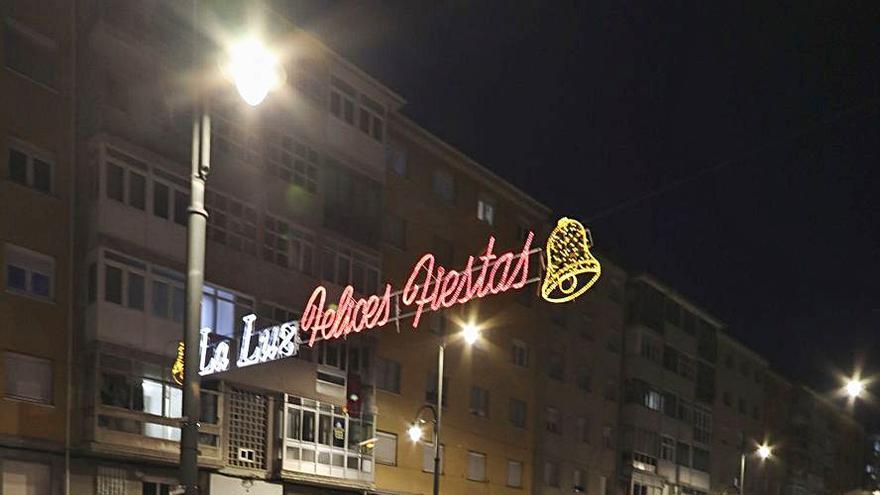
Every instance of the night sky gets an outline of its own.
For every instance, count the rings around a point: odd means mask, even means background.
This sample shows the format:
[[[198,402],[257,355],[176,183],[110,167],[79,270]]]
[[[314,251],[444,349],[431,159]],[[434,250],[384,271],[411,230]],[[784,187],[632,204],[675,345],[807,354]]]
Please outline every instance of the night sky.
[[[869,373],[880,371],[880,245],[878,168],[880,157],[880,2],[798,0],[790,2],[624,2],[442,2],[292,2],[291,11],[300,24],[410,101],[403,113],[560,213],[586,220],[600,249],[632,271],[650,271],[727,323],[732,334],[764,355],[778,371],[826,393],[834,388],[833,370],[849,373],[860,359]],[[880,408],[863,409],[859,414],[875,425]]]

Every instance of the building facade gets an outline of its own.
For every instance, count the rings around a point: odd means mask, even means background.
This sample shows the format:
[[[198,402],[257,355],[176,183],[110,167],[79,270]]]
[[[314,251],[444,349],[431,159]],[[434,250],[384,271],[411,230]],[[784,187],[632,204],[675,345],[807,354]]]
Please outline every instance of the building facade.
[[[722,326],[717,320],[653,278],[642,276],[631,279],[628,288],[628,320],[625,332],[624,364],[625,396],[620,418],[621,427],[620,450],[621,459],[620,482],[627,491],[635,495],[704,494],[710,491],[713,426],[713,405],[716,393],[715,366],[717,359],[717,336]]]
[[[74,125],[73,96],[75,68],[73,62],[73,6],[67,3],[54,4],[54,16],[45,16],[46,2],[4,2],[0,10],[0,125],[2,156],[0,160],[0,266],[3,276],[0,294],[0,493],[15,493],[29,486],[43,493],[60,493],[65,483],[68,410],[69,360],[72,297],[70,272],[72,227],[71,209],[74,170],[73,135]]]

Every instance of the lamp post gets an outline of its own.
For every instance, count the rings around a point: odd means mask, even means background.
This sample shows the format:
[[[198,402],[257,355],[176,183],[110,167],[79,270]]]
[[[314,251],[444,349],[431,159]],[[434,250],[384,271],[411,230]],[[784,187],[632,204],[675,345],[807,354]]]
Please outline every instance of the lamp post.
[[[432,412],[434,456],[433,467],[433,495],[439,495],[439,489],[441,465],[441,452],[440,439],[442,419],[443,378],[446,342],[442,340],[438,347],[437,376],[436,406],[424,405],[417,412],[416,419],[408,430],[408,434],[413,442],[418,442],[422,436],[421,424],[425,422],[421,417],[423,412],[427,410]],[[480,338],[480,330],[476,325],[469,323],[462,327],[461,337],[469,345],[473,345]]]
[[[198,479],[198,449],[200,402],[199,350],[200,346],[201,299],[203,291],[207,214],[204,203],[206,178],[210,170],[211,124],[206,101],[201,91],[197,91],[192,131],[192,144],[190,190],[190,205],[188,209],[185,293],[186,301],[184,320],[184,351],[183,396],[180,447],[180,482],[186,495],[195,495],[199,494]],[[261,103],[271,88],[279,82],[277,63],[269,51],[255,40],[248,40],[231,48],[227,69],[243,99],[252,107]],[[194,23],[197,27],[199,18],[198,1],[194,0]],[[199,43],[195,41],[195,59],[199,60]],[[196,29],[195,40],[199,39],[200,33]]]
[[[746,460],[747,454],[744,449],[741,453],[740,462],[739,494],[740,495],[744,495],[744,491],[746,468]],[[769,458],[772,454],[772,448],[765,443],[759,446],[754,453],[759,457],[762,462]]]

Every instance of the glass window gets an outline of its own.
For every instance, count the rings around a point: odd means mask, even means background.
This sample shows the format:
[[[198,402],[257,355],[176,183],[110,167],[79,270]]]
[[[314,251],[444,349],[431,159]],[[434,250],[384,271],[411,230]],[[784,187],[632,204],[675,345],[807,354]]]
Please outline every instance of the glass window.
[[[422,448],[422,462],[423,460],[422,468],[423,472],[434,473],[434,462],[435,452],[434,443],[430,442],[424,442]],[[440,446],[440,465],[441,475],[444,471],[445,447],[442,443]]]
[[[509,460],[507,466],[507,486],[511,487],[520,488],[522,487],[522,481],[523,463],[520,461]]]
[[[5,245],[5,278],[7,290],[22,292],[45,299],[51,299],[53,291],[54,258],[28,249],[10,244]]]
[[[124,202],[124,168],[108,162],[106,164],[106,194],[108,198],[121,202]]]
[[[489,390],[474,386],[471,390],[470,403],[470,410],[471,414],[482,417],[488,417],[489,413]]]
[[[168,284],[163,282],[154,280],[152,283],[152,314],[164,318],[169,318],[169,305],[170,301],[169,288]]]
[[[8,158],[8,176],[10,180],[24,185],[28,185],[27,173],[28,157],[25,153],[9,147]]]
[[[509,401],[509,419],[513,426],[524,428],[526,423],[527,406],[525,402],[517,399],[511,398]]]
[[[46,404],[53,404],[53,396],[52,362],[49,360],[7,351],[3,354],[4,362],[5,386],[5,393],[7,397]]]
[[[558,463],[550,461],[546,461],[544,467],[544,481],[545,485],[552,487],[560,487],[559,472],[559,467]]]
[[[437,401],[437,373],[432,373],[427,376],[425,399],[427,403],[436,405]],[[448,407],[449,385],[448,387],[449,382],[448,377],[444,376],[443,379],[443,386],[442,407]]]
[[[54,87],[56,83],[56,53],[55,42],[49,38],[37,33],[32,29],[11,20],[7,20],[4,26],[3,39],[3,53],[6,66],[14,71],[48,87]]]
[[[553,407],[547,407],[545,410],[545,429],[549,432],[557,434],[562,434],[561,416],[559,410]]]
[[[106,301],[118,304],[122,304],[122,270],[114,266],[106,265],[105,268],[105,284],[104,289]]]
[[[564,355],[560,352],[554,351],[550,351],[547,360],[547,373],[551,378],[562,381],[564,380],[564,369],[565,371]]]
[[[135,273],[129,272],[128,275],[128,307],[135,309],[143,310],[144,308],[145,291],[144,282],[144,277]]]
[[[394,144],[388,146],[387,151],[387,157],[391,170],[397,175],[404,177],[406,177],[408,173],[407,166],[407,156],[406,149]]]
[[[52,168],[50,164],[42,160],[35,158],[33,161],[33,187],[38,190],[48,193],[51,192],[51,180]]]
[[[433,171],[432,180],[432,186],[435,196],[450,205],[454,203],[455,199],[455,183],[453,175],[445,170],[438,169]]]
[[[690,466],[690,447],[688,444],[679,441],[676,445],[676,460],[677,464],[684,466]]]
[[[495,212],[496,208],[494,200],[485,197],[478,200],[477,209],[477,218],[482,221],[490,225],[494,225]]]
[[[512,346],[512,363],[517,366],[524,367],[528,367],[528,349],[527,345],[523,342],[518,340],[514,340]]]
[[[377,440],[374,449],[375,462],[383,464],[396,465],[397,463],[397,437],[395,434],[378,431],[376,433]]]
[[[52,479],[50,465],[41,463],[12,460],[7,458],[0,465],[0,479],[2,483],[0,490],[4,495],[49,495],[52,491]]]
[[[376,385],[379,389],[395,393],[400,393],[400,382],[401,368],[399,363],[392,360],[381,358],[376,358]]]
[[[153,182],[153,212],[155,216],[165,219],[169,218],[170,211],[169,206],[170,194],[168,186],[159,182]]]
[[[675,460],[675,447],[676,443],[674,439],[670,437],[663,436],[661,437],[660,454],[660,458],[667,461],[674,462]]]
[[[474,481],[486,481],[486,454],[475,452],[468,452],[468,464],[467,479]]]
[[[176,190],[174,192],[174,222],[186,227],[188,218],[189,197],[186,193]]]
[[[582,442],[587,444],[591,443],[591,427],[590,423],[589,418],[583,417],[579,417],[577,420],[577,432],[578,440]]]
[[[577,373],[577,384],[579,389],[585,392],[591,392],[591,386],[592,372],[589,366],[583,365],[579,365]]]
[[[146,178],[142,175],[133,172],[129,172],[129,205],[136,208],[144,210],[146,206]]]
[[[25,269],[12,264],[7,264],[7,288],[10,288],[23,291],[27,290],[27,272]]]

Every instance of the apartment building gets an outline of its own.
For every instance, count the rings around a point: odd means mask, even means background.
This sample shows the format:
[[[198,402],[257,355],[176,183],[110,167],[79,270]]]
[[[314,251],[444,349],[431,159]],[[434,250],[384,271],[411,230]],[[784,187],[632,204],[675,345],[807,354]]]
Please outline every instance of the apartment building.
[[[382,329],[376,368],[385,372],[382,380],[377,380],[378,421],[377,484],[381,490],[396,493],[431,493],[434,449],[428,422],[425,441],[413,443],[405,435],[423,404],[437,405],[437,355],[439,346],[445,342],[445,357],[441,449],[441,488],[444,493],[522,493],[532,486],[534,418],[539,415],[534,395],[538,365],[538,344],[545,327],[534,283],[518,291],[489,296],[458,306],[422,315],[423,322],[414,331],[411,318],[400,321],[400,326]],[[528,230],[545,237],[551,214],[546,208],[402,116],[393,116],[390,125],[389,163],[386,182],[386,245],[382,263],[386,274],[398,286],[404,285],[414,265],[424,253],[433,253],[441,266],[457,269],[464,267],[467,257],[484,253],[490,236],[495,237],[495,253],[520,250]],[[464,324],[478,325],[482,337],[471,347],[459,337]],[[432,415],[426,412],[422,417],[431,421]]]
[[[78,153],[76,276],[77,312],[77,415],[74,424],[78,462],[72,482],[75,493],[164,493],[177,483],[182,392],[170,373],[182,331],[191,113],[186,84],[192,84],[194,68],[213,66],[192,60],[193,25],[187,4],[146,2],[119,5],[96,1],[80,3],[78,20],[80,47]],[[241,103],[228,81],[205,82],[212,116],[212,169],[207,185],[208,235],[202,321],[206,362],[242,345],[249,356],[257,339],[244,336],[243,316],[256,313],[253,331],[297,319],[313,288],[323,284],[332,300],[349,283],[361,294],[374,294],[383,280],[380,238],[387,118],[402,102],[401,98],[277,15],[264,11],[265,29],[278,34],[272,41],[286,53],[285,68],[290,77],[260,108]],[[376,420],[373,381],[375,338],[365,334],[349,340],[300,346],[294,358],[204,376],[202,385],[200,447],[201,482],[211,494],[244,491],[265,494],[366,492],[375,485],[374,455],[370,445]],[[218,48],[205,39],[203,49]]]
[[[716,392],[715,370],[717,358],[717,338],[722,325],[716,319],[652,277],[640,276],[631,279],[627,288],[628,300],[628,320],[624,337],[624,401],[620,416],[621,483],[626,492],[635,495],[704,494],[710,491],[713,426],[713,408]]]
[[[833,398],[816,392],[803,385],[788,380],[777,373],[770,371],[764,384],[765,412],[765,429],[773,447],[773,456],[766,461],[756,481],[765,493],[788,495],[809,495],[849,493],[867,486],[869,482],[865,467],[869,446],[864,428]]]
[[[0,170],[0,268],[3,272],[0,293],[0,493],[21,493],[29,489],[41,493],[60,493],[63,487],[68,410],[68,338],[71,321],[71,293],[69,271],[71,260],[71,212],[73,164],[73,107],[74,69],[72,60],[73,8],[69,3],[55,4],[53,16],[45,16],[49,1],[9,1],[0,6]]]
[[[712,494],[738,494],[742,455],[745,454],[745,492],[750,493],[764,493],[758,481],[764,473],[766,463],[755,454],[757,447],[771,441],[764,429],[764,381],[768,365],[765,359],[725,333],[718,331],[718,365],[716,369],[716,395],[713,407],[713,425],[711,467]]]
[[[548,307],[549,318],[544,337],[538,341],[540,364],[536,390],[538,409],[535,427],[537,435],[535,446],[535,481],[533,493],[540,494],[582,493],[597,494],[614,494],[617,457],[618,421],[621,397],[621,360],[623,345],[624,313],[626,273],[606,257],[602,257],[602,278],[587,296],[570,303]]]

